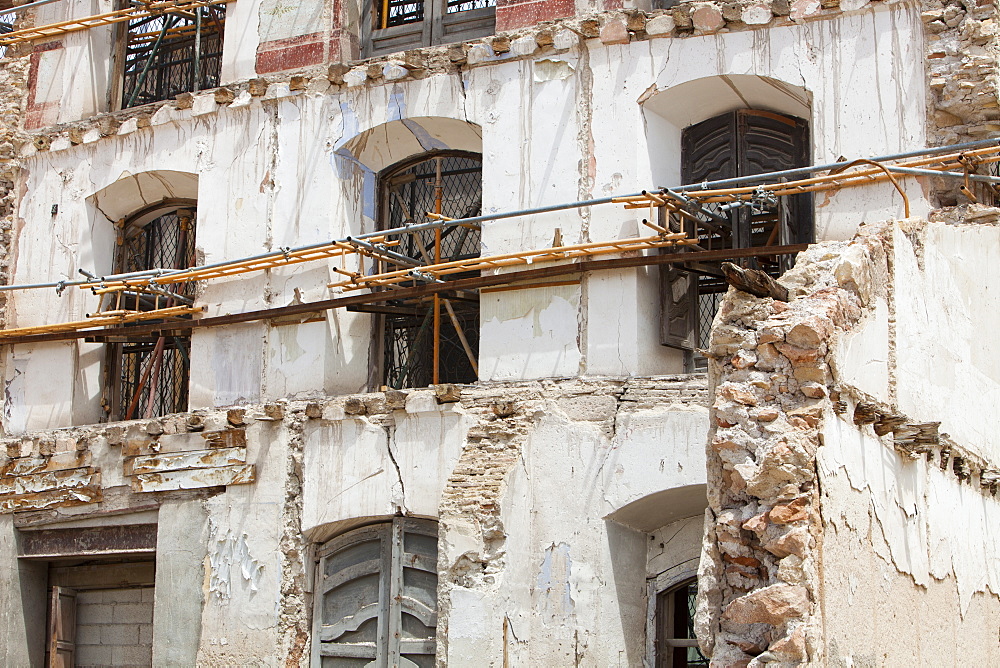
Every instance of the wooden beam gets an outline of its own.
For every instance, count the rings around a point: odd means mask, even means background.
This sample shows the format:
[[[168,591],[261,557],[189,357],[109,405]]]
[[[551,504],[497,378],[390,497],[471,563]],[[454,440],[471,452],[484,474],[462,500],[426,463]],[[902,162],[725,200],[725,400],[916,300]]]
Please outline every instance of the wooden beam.
[[[759,270],[743,268],[730,262],[722,262],[722,271],[728,284],[739,290],[761,298],[771,298],[777,301],[787,302],[789,298],[788,289],[776,282],[769,274]]]

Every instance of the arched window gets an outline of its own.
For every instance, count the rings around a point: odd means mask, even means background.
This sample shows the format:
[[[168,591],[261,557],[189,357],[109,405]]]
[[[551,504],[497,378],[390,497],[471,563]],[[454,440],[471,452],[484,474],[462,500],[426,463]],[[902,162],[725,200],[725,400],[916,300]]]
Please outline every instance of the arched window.
[[[699,648],[694,629],[695,602],[697,594],[697,580],[692,578],[656,595],[656,668],[685,668],[709,665],[709,659],[702,654]]]
[[[683,184],[694,184],[801,167],[809,164],[808,122],[798,118],[764,110],[739,109],[689,126],[681,133],[681,171]],[[759,248],[812,242],[814,235],[812,201],[809,194],[778,198],[759,197],[751,206],[724,209],[718,204],[706,205],[707,215],[698,214],[699,222],[684,218],[678,226],[699,240],[696,250]],[[663,271],[663,312],[661,343],[683,349],[707,348],[709,330],[722,295],[728,287],[720,269],[721,261],[706,264],[666,265]],[[761,269],[776,277],[789,268],[793,258],[787,255],[763,255],[752,259],[732,260],[737,263]]]
[[[427,386],[432,383],[467,383],[476,381],[479,334],[479,300],[475,293],[456,291],[442,294],[439,299],[396,300],[374,308],[381,320],[379,347],[381,351],[381,384],[394,388]],[[468,153],[449,152],[423,156],[386,169],[379,177],[380,203],[379,228],[388,229],[431,221],[428,212],[456,219],[480,215],[482,197],[482,165],[480,156]],[[472,258],[480,255],[480,230],[474,226],[459,226],[440,230],[427,230],[393,238],[400,243],[391,250],[413,260],[415,266]],[[392,270],[400,267],[385,264],[381,269]],[[448,279],[463,278],[464,274],[451,274]]]
[[[110,343],[106,375],[106,408],[112,421],[158,416],[187,410],[190,361],[190,333],[186,330],[176,331],[164,330],[152,335],[143,334]],[[195,265],[195,201],[182,201],[167,205],[161,204],[139,212],[121,222],[118,230],[115,269],[116,273],[161,269],[187,268]],[[106,300],[117,300],[103,308],[123,311],[132,310],[145,311],[191,303],[194,284],[179,283],[152,290],[130,290],[105,296]],[[144,326],[156,321],[144,321]]]
[[[323,668],[360,667],[369,665],[432,668],[435,662],[437,611],[437,522],[396,516],[391,522],[375,524],[350,531],[327,542],[320,548],[316,584],[314,623],[314,650]]]

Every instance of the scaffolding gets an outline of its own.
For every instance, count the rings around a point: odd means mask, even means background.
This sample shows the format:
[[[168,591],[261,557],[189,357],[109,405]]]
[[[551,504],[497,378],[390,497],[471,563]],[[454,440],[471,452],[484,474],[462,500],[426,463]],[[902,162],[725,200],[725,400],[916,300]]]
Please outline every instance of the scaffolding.
[[[223,262],[179,269],[153,269],[100,277],[82,271],[85,279],[33,284],[0,286],[0,290],[54,289],[61,295],[71,286],[98,296],[99,308],[85,320],[0,330],[0,343],[15,344],[77,339],[108,341],[122,336],[151,335],[169,337],[181,331],[255,321],[272,321],[339,308],[383,312],[388,308],[424,314],[420,327],[439,346],[441,317],[452,321],[472,368],[477,369],[477,358],[454,304],[492,290],[524,290],[579,283],[579,276],[590,272],[635,267],[672,266],[685,271],[718,270],[724,261],[743,262],[788,257],[807,248],[806,244],[765,245],[753,247],[705,247],[705,236],[684,231],[685,222],[724,228],[726,207],[753,207],[803,193],[831,191],[889,182],[901,196],[905,216],[909,214],[909,202],[900,181],[920,176],[960,180],[960,189],[972,201],[1000,194],[1000,177],[978,172],[1000,161],[1000,141],[988,140],[870,159],[854,160],[699,184],[653,189],[633,194],[455,219],[435,211],[427,212],[425,222]],[[558,230],[553,245],[515,252],[441,261],[440,248],[410,256],[400,252],[403,241],[430,230],[439,244],[440,232],[462,228],[478,230],[483,223],[608,204],[649,212],[640,221],[652,234],[573,244],[563,244]],[[271,271],[322,260],[339,279],[326,285],[337,295],[329,299],[241,313],[195,318],[206,306],[192,303],[176,285],[238,278],[252,272]]]
[[[225,5],[233,0],[166,0],[159,2],[130,2],[128,7],[110,12],[67,20],[60,22],[8,31],[0,35],[0,49],[23,43],[60,36],[68,33],[106,26],[158,17],[168,14],[194,19],[199,8]],[[41,5],[55,0],[43,1],[15,7],[13,11],[21,11]]]

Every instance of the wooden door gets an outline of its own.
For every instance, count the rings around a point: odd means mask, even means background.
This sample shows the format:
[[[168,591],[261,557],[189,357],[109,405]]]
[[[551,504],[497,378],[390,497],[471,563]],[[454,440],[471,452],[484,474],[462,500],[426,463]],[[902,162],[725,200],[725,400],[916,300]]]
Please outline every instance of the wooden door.
[[[76,599],[76,591],[65,587],[54,586],[51,590],[50,596],[47,659],[47,668],[73,668],[75,664]]]

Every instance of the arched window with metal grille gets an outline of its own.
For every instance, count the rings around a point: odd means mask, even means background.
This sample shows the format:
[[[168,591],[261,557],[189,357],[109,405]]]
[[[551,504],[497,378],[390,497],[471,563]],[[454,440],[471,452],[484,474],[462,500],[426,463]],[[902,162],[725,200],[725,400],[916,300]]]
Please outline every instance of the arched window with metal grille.
[[[105,408],[110,420],[153,417],[187,410],[190,366],[190,330],[171,331],[166,321],[163,330],[156,333],[122,337],[109,342],[106,376]],[[118,225],[115,270],[119,272],[135,272],[148,270],[186,268],[195,265],[195,202],[183,201],[169,205],[161,204],[131,216]],[[104,296],[111,311],[147,311],[191,304],[195,284],[179,283],[161,289],[153,286],[122,291]],[[157,321],[144,321],[144,326]]]
[[[397,388],[426,386],[430,384],[474,382],[478,377],[479,317],[479,299],[476,293],[457,290],[429,299],[391,300],[382,305],[362,308],[379,314],[376,347],[380,352],[381,367],[372,384]],[[482,163],[479,154],[444,152],[409,160],[386,169],[379,177],[380,201],[379,225],[381,229],[399,228],[409,224],[430,222],[435,214],[455,219],[479,216],[482,204]],[[394,252],[412,260],[412,268],[480,256],[480,229],[476,226],[456,226],[441,230],[426,230],[392,238],[399,244],[391,248]],[[466,274],[451,274],[447,279],[463,278]],[[384,270],[400,269],[385,262]]]
[[[397,517],[390,522],[375,524],[350,531],[327,542],[318,551],[314,622],[314,664],[325,668],[344,668],[370,666],[390,666],[432,668],[435,663],[437,611],[437,523],[431,520]]]

